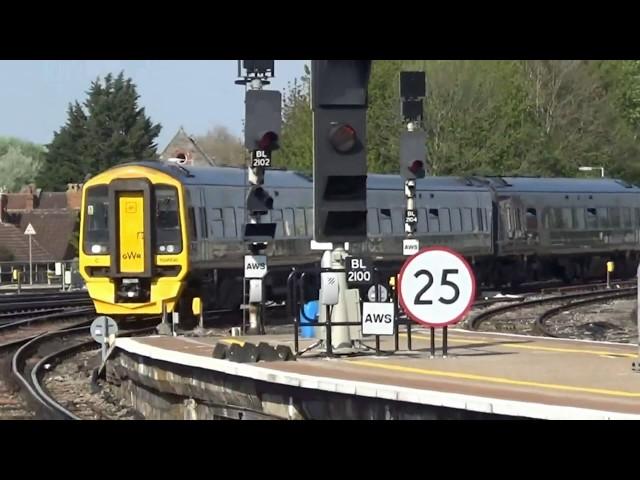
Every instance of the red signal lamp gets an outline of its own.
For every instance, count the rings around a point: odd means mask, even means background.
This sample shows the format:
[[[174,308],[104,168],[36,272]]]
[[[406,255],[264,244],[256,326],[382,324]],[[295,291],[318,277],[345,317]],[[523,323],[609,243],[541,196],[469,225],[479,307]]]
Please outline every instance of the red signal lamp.
[[[275,132],[269,131],[262,135],[262,136],[258,143],[258,150],[270,151],[274,150],[278,148],[278,136]]]
[[[331,144],[335,150],[341,153],[347,153],[353,150],[357,142],[357,135],[355,130],[351,125],[345,124],[339,124],[332,128],[329,135],[329,139]]]
[[[408,168],[411,173],[417,178],[424,178],[425,174],[426,174],[424,166],[424,162],[420,160],[414,160],[410,165]]]

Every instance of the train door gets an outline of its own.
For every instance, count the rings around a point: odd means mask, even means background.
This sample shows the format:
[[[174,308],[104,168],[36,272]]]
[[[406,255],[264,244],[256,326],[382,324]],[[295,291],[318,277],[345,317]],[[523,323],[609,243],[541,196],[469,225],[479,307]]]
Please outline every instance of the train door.
[[[128,274],[140,274],[144,272],[145,268],[145,257],[151,252],[145,252],[144,231],[144,199],[143,192],[138,191],[128,192],[118,192],[117,197],[119,215],[118,216],[118,241],[120,248],[120,272]]]

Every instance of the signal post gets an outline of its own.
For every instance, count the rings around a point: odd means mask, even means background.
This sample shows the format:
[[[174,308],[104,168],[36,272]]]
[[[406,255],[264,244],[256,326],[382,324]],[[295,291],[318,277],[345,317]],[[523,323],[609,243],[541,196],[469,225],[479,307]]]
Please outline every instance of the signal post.
[[[245,258],[245,268],[244,272],[245,286],[249,285],[249,327],[247,333],[253,334],[264,333],[264,328],[262,324],[263,286],[263,278],[267,271],[267,257],[261,252],[267,248],[268,242],[273,240],[276,227],[275,223],[261,222],[262,216],[268,213],[273,207],[273,199],[264,188],[265,169],[270,168],[272,164],[272,152],[279,148],[278,142],[281,129],[281,95],[279,91],[266,90],[262,87],[270,83],[268,79],[274,76],[274,60],[244,60],[238,62],[238,76],[242,78],[234,83],[247,86],[245,97],[245,147],[250,153],[250,162],[248,166],[248,191],[246,199],[246,214],[243,238],[248,245],[249,254]]]
[[[407,203],[405,215],[405,228],[406,238],[403,242],[403,254],[408,256],[416,254],[420,248],[418,240],[414,238],[418,219],[417,211],[415,207],[415,201],[416,179],[425,177],[426,149],[426,132],[420,128],[423,117],[423,99],[426,89],[425,72],[400,72],[400,81],[401,114],[407,130],[402,135],[400,141],[400,154],[401,174],[405,180],[404,190]]]
[[[313,60],[311,64],[311,99],[313,115],[313,147],[314,241],[325,243],[322,264],[320,299],[320,323],[344,323],[349,321],[349,312],[359,311],[357,290],[348,290],[345,270],[346,242],[362,242],[367,240],[367,173],[366,118],[368,103],[367,91],[371,64],[371,60]],[[319,330],[323,336],[326,350],[344,354],[351,350],[354,338],[359,330],[346,324]]]

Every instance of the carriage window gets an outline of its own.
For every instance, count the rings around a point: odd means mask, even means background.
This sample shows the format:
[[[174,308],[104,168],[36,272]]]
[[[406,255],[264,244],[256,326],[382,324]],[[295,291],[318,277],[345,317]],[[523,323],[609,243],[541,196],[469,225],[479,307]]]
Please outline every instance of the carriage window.
[[[284,230],[286,236],[294,236],[294,218],[293,209],[287,207],[284,211]]]
[[[369,208],[367,212],[368,232],[372,234],[379,234],[380,232],[377,213],[376,209]]]
[[[223,214],[224,234],[225,238],[235,238],[238,236],[237,234],[235,214],[234,208],[223,208]]]
[[[613,228],[617,228],[621,226],[621,213],[619,208],[610,208],[608,209],[610,225],[609,226]]]
[[[534,208],[527,208],[526,211],[526,229],[529,231],[535,231],[538,229],[537,210]]]
[[[213,237],[220,238],[224,238],[224,229],[223,224],[222,209],[211,209],[211,216],[210,229]]]
[[[609,227],[609,223],[608,212],[606,208],[598,208],[597,210],[599,227],[602,228],[607,228]]]
[[[428,228],[429,232],[438,232],[440,231],[439,222],[439,211],[433,208],[428,210]]]
[[[574,208],[573,210],[572,208],[573,222],[574,228],[580,230],[585,228],[585,213],[584,209],[580,208]]]
[[[177,188],[163,185],[156,185],[155,192],[156,207],[155,212],[156,242],[160,253],[168,253],[173,254],[182,252],[182,239],[179,216],[178,197]]]
[[[392,223],[393,231],[397,233],[404,233],[404,209],[394,208],[392,211]]]
[[[452,208],[450,211],[451,225],[453,233],[454,232],[461,232],[462,230],[460,211],[460,209],[456,208]]]
[[[471,232],[475,230],[474,229],[472,214],[472,209],[470,208],[463,208],[462,210],[461,208],[462,222],[462,230],[467,231]]]
[[[632,226],[631,209],[627,207],[623,207],[625,208],[622,208],[622,214],[623,226],[626,228],[631,228]]]
[[[420,208],[419,210],[418,208],[418,222],[416,227],[416,231],[421,233],[425,233],[428,231],[427,226],[426,210],[424,208]]]
[[[379,216],[380,230],[382,234],[388,233],[392,233],[391,213],[391,209],[381,209],[379,212]]]
[[[300,208],[295,209],[295,232],[296,236],[301,237],[305,237],[306,235],[305,209]]]
[[[571,229],[573,228],[572,217],[572,213],[570,208],[563,208],[561,209],[562,221],[562,228],[565,229]]]
[[[450,232],[451,230],[451,225],[449,209],[445,208],[440,208],[439,211],[440,227],[440,231],[443,232]]]
[[[96,186],[88,189],[86,195],[86,207],[84,221],[84,250],[85,254],[104,254],[108,253],[109,237],[109,213],[108,186]]]
[[[281,209],[275,209],[271,211],[271,222],[276,223],[276,230],[275,237],[284,237],[283,228],[283,218]]]
[[[598,229],[597,213],[595,208],[587,208],[586,211],[586,222],[587,228],[592,229]]]
[[[189,219],[189,229],[191,237],[193,240],[197,239],[196,221],[195,214],[195,208],[193,207],[189,207],[188,211]]]
[[[311,208],[307,208],[306,211],[306,219],[308,236],[313,236],[313,209]]]
[[[483,210],[482,208],[478,207],[477,209],[478,229],[480,231],[484,231]]]

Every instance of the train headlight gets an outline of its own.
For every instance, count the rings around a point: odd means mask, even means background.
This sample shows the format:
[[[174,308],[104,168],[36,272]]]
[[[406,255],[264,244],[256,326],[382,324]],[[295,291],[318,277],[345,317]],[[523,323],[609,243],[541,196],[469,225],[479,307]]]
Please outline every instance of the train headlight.
[[[107,251],[107,247],[103,245],[97,244],[95,244],[91,246],[91,253],[94,254],[106,253]]]
[[[175,251],[175,247],[172,245],[168,245],[167,248],[167,252],[169,253],[173,253]]]
[[[160,253],[161,252],[165,252],[166,251],[166,247],[163,245],[162,244],[159,248]]]

